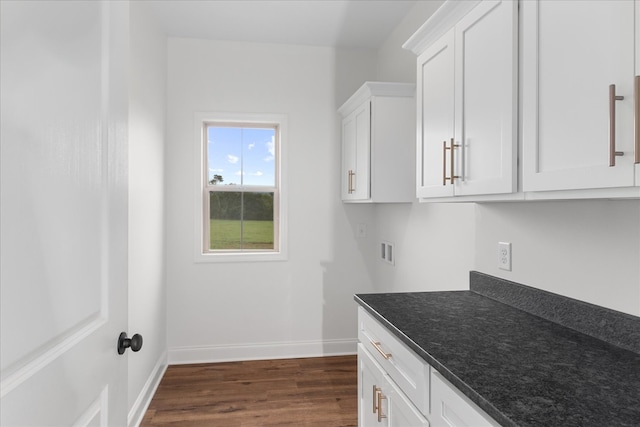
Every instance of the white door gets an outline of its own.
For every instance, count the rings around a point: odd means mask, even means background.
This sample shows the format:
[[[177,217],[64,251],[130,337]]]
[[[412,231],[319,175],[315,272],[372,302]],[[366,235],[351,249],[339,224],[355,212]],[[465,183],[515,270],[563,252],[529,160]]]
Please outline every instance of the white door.
[[[618,187],[634,186],[633,134],[634,35],[635,2],[627,0],[590,1],[526,1],[521,3],[522,40],[523,130],[523,190],[528,191]],[[615,130],[615,151],[622,152],[624,156],[610,156],[610,126]],[[610,99],[609,85],[615,85],[615,95],[625,99]],[[616,109],[615,120],[610,113],[610,106]],[[610,160],[615,161],[615,166],[610,166]]]
[[[420,55],[417,60],[417,118],[419,129],[419,138],[417,142],[417,167],[416,171],[417,187],[416,194],[418,198],[453,196],[453,186],[450,181],[450,149],[444,149],[450,146],[454,136],[454,30],[452,29]]]
[[[0,1],[1,11],[1,296],[1,377],[0,424],[4,426],[127,425],[127,357],[117,355],[116,346],[119,333],[126,330],[127,318],[127,88],[128,4],[122,1]]]
[[[455,141],[460,147],[455,150],[456,156],[455,174],[461,177],[455,181],[454,195],[473,195],[511,193],[516,190],[517,144],[517,4],[511,0],[491,0],[482,2],[464,17],[455,27],[456,76],[455,81]]]

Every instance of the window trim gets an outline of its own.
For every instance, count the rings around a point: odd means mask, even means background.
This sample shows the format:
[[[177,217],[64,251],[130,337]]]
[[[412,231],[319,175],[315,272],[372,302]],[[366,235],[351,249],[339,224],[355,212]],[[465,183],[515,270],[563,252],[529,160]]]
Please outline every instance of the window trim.
[[[194,241],[196,262],[243,262],[266,261],[282,261],[287,259],[287,215],[286,142],[288,133],[287,116],[282,114],[228,113],[196,113],[195,118],[195,168],[197,181],[195,199],[195,236]],[[277,213],[274,217],[274,250],[232,251],[208,252],[206,233],[210,230],[207,224],[208,202],[207,162],[206,139],[206,126],[212,123],[218,123],[232,126],[236,124],[240,127],[263,126],[277,127],[278,139],[276,146],[276,169],[275,173],[276,187],[260,187],[242,186],[242,192],[249,192],[256,188],[260,192],[277,190],[274,195],[274,203],[278,205]],[[237,191],[237,187],[226,189],[217,191]]]

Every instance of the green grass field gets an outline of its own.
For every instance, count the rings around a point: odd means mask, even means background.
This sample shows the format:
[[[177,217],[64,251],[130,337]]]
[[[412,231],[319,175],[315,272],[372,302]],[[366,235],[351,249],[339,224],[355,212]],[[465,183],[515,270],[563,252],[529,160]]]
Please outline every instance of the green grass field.
[[[241,249],[274,249],[274,240],[273,221],[244,221],[243,238],[241,235],[241,221],[237,220],[222,220],[212,219],[210,222],[210,250],[230,249],[234,250]]]

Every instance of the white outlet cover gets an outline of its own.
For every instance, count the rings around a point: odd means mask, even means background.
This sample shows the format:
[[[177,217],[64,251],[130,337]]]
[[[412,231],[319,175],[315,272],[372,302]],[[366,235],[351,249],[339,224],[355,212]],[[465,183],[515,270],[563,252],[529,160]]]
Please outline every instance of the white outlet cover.
[[[512,270],[511,264],[512,254],[511,247],[511,243],[507,242],[498,242],[498,268],[503,270],[510,271]]]

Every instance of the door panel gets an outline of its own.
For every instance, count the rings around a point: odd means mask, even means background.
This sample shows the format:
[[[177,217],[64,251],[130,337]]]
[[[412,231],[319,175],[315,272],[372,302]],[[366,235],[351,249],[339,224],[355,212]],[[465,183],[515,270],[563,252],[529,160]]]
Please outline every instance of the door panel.
[[[1,119],[2,123],[1,218],[1,425],[126,425],[126,358],[116,355],[117,336],[126,328],[127,300],[127,162],[126,158],[128,5],[124,2],[74,1],[1,1]]]
[[[354,198],[358,200],[365,200],[370,198],[370,175],[371,153],[371,103],[367,102],[356,111],[355,115],[356,129],[356,152],[355,157],[356,167],[354,179],[355,179],[355,187]]]
[[[522,3],[523,43],[523,183],[525,191],[618,187],[634,185],[632,112],[633,108],[634,46],[634,1],[606,1],[534,1]],[[616,158],[616,167],[609,167],[609,87],[615,83],[617,95],[624,96],[624,100],[615,101],[616,115],[616,150],[624,152],[624,156]]]
[[[360,106],[343,120],[343,131],[342,142],[343,146],[342,187],[342,200],[366,200],[370,198],[370,172],[371,156],[370,152],[371,142],[371,104],[368,100]]]
[[[444,158],[443,141],[449,146],[451,140],[454,136],[454,30],[450,30],[447,34],[437,41],[422,54],[418,58],[418,79],[417,86],[418,106],[418,122],[421,127],[417,150],[417,198],[453,196],[453,186],[449,184],[443,185],[443,174],[449,175],[449,154]]]
[[[358,425],[361,427],[375,426],[384,427],[388,425],[388,418],[383,418],[378,422],[377,395],[375,386],[380,393],[385,384],[384,373],[381,369],[361,344],[358,344],[358,373],[359,397],[358,408],[359,412],[358,419]],[[383,414],[387,413],[385,404],[385,410],[383,410]]]
[[[356,112],[353,112],[343,119],[342,128],[342,174],[341,179],[342,193],[342,200],[349,200],[354,198],[352,188],[354,187],[352,174],[356,169]]]
[[[460,144],[461,153],[457,155],[456,175],[462,177],[456,181],[455,195],[462,195],[510,193],[516,190],[517,118],[516,88],[517,82],[517,8],[513,1],[484,1],[467,14],[456,26],[456,98],[456,143]]]

